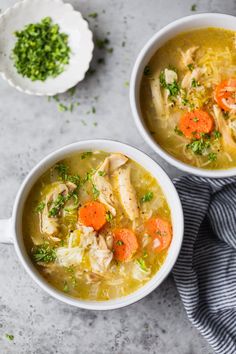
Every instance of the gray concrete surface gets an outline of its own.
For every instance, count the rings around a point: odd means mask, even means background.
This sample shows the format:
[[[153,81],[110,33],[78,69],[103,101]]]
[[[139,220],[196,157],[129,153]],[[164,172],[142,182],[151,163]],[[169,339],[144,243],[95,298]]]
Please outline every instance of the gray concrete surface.
[[[48,102],[46,98],[31,97],[17,92],[1,80],[0,86],[0,218],[6,218],[10,216],[15,195],[24,177],[35,164],[48,153],[61,146],[81,139],[102,137],[117,139],[139,147],[159,162],[172,177],[180,173],[153,153],[141,138],[134,125],[130,110],[127,87],[133,63],[139,51],[152,34],[170,21],[192,13],[190,9],[193,3],[197,3],[197,12],[222,12],[236,15],[236,4],[234,0],[145,0],[75,0],[70,2],[86,17],[93,12],[99,13],[97,19],[89,18],[91,26],[96,37],[109,37],[111,46],[114,50],[112,54],[105,51],[96,50],[92,66],[97,71],[92,75],[87,75],[86,79],[79,85],[74,98],[68,100],[81,103],[72,113],[68,112],[59,113],[55,101]],[[154,353],[167,354],[212,354],[210,347],[188,320],[171,276],[155,291],[140,302],[123,309],[105,312],[91,312],[70,307],[55,300],[38,288],[24,271],[17,258],[12,245],[0,245],[0,353],[27,353],[44,354],[55,353],[108,354],[112,353],[123,354],[129,353],[136,354]],[[14,4],[16,0],[0,0],[0,6],[2,10]],[[8,341],[5,337],[5,333],[14,334],[14,341]],[[104,58],[106,64],[97,64],[97,58]],[[96,113],[88,113],[94,105]],[[67,99],[65,94],[61,99]]]

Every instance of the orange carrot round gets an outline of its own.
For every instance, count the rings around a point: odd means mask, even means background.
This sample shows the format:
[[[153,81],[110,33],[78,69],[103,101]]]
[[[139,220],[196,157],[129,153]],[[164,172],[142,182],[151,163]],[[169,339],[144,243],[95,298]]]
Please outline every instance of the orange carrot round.
[[[214,121],[213,117],[206,112],[202,110],[198,109],[200,110],[195,110],[191,112],[187,112],[181,117],[179,125],[179,128],[185,136],[186,137],[190,139],[194,138],[198,139],[202,136],[200,134],[209,133],[213,130],[214,125]]]
[[[83,225],[92,227],[97,231],[101,229],[106,223],[106,210],[105,206],[101,203],[97,201],[92,201],[85,204],[79,209],[78,213],[79,219],[80,221]]]
[[[229,110],[233,109],[235,110],[236,100],[236,79],[232,78],[231,79],[225,80],[216,86],[215,93],[215,99],[220,108],[221,108],[226,111],[231,111]]]
[[[151,236],[152,240],[151,245],[152,249],[157,253],[162,251],[169,247],[170,244],[172,239],[172,228],[171,224],[167,221],[159,217],[155,217],[157,218],[152,218],[147,221],[145,225],[145,228],[148,235]]]
[[[114,258],[119,261],[126,261],[130,259],[137,250],[138,248],[138,243],[137,238],[135,234],[132,230],[124,228],[122,229],[117,229],[113,231],[113,240]]]

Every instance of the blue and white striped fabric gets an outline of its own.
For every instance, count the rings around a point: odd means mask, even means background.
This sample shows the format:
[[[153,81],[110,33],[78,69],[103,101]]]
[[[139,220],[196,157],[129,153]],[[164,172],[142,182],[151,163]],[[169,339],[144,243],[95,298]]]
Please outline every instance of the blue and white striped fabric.
[[[173,272],[174,278],[189,319],[209,342],[217,354],[236,354],[236,178],[216,179],[210,179],[192,176],[179,178],[174,181],[182,202],[185,219],[185,231],[182,249]]]

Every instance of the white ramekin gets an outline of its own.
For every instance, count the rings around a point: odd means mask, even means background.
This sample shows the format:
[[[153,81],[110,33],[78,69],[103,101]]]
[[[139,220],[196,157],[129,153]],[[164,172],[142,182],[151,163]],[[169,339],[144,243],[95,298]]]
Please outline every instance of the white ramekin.
[[[182,242],[184,225],[182,208],[178,194],[173,184],[167,174],[163,171],[161,167],[148,156],[139,150],[128,145],[119,142],[107,140],[88,140],[71,144],[57,150],[46,157],[33,168],[22,184],[18,193],[14,204],[12,217],[7,220],[0,220],[0,242],[5,243],[14,243],[15,249],[20,261],[28,273],[38,285],[48,293],[57,299],[65,303],[79,307],[94,310],[108,310],[123,307],[139,300],[159,286],[169,273],[174,265],[179,253]],[[22,229],[22,214],[25,201],[33,185],[44,172],[58,161],[75,152],[86,151],[92,151],[95,150],[101,150],[109,152],[119,152],[126,155],[141,165],[156,178],[164,193],[170,208],[173,227],[173,238],[165,262],[161,268],[151,280],[137,291],[127,296],[113,300],[103,301],[87,301],[74,298],[67,295],[53,287],[42,277],[30,259],[26,251],[23,240]]]
[[[61,0],[21,0],[13,6],[9,8],[0,15],[0,76],[12,86],[18,90],[27,94],[40,96],[45,95],[50,96],[64,92],[74,86],[83,79],[89,67],[94,47],[92,36],[92,32],[89,30],[87,21],[85,21],[80,13],[73,8],[71,4],[65,3]],[[51,17],[54,23],[59,24],[61,32],[68,34],[68,42],[71,49],[70,60],[61,74],[54,78],[49,78],[44,81],[33,81],[17,73],[13,60],[11,58],[13,49],[16,42],[15,31],[21,30],[30,23],[35,23],[39,22],[46,17]]]
[[[169,24],[157,32],[146,44],[140,52],[135,63],[132,73],[130,83],[130,100],[131,108],[136,125],[143,138],[151,147],[155,151],[164,159],[172,165],[183,171],[200,176],[216,178],[234,176],[236,175],[236,168],[216,170],[205,169],[194,167],[182,162],[171,155],[167,152],[157,143],[149,132],[142,116],[140,105],[140,85],[144,69],[157,50],[166,43],[166,42],[180,33],[191,30],[201,28],[215,27],[233,30],[236,31],[236,17],[230,15],[214,13],[203,13],[181,18]]]

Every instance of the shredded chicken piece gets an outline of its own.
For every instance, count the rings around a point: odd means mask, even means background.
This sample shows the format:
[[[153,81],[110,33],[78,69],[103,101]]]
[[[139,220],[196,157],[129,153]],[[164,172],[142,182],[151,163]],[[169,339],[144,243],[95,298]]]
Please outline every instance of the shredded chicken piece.
[[[182,55],[182,59],[184,66],[188,66],[188,65],[193,63],[194,62],[194,58],[195,54],[199,47],[198,46],[194,46],[188,49],[184,52],[180,49],[181,55]]]
[[[177,81],[178,77],[176,72],[174,70],[166,69],[164,71],[165,80],[167,84],[171,84],[175,81]]]
[[[161,90],[159,76],[160,73],[157,74],[157,79],[153,80],[150,81],[150,84],[153,101],[156,112],[158,117],[163,116],[165,113],[165,109],[162,95]]]
[[[197,67],[192,72],[188,71],[185,75],[182,81],[182,88],[186,89],[191,87],[193,79],[195,79],[197,81],[199,80],[201,76],[205,71],[205,69]]]
[[[85,279],[88,284],[92,284],[100,282],[103,278],[101,275],[93,272],[86,272],[85,275]]]
[[[105,240],[103,236],[99,235],[96,243],[93,244],[89,251],[89,255],[91,267],[92,267],[92,271],[95,272],[101,273],[107,270],[113,257],[113,255],[112,251],[108,249]]]
[[[49,205],[53,203],[58,197],[61,194],[67,194],[72,191],[76,188],[76,186],[73,182],[61,183],[56,182],[55,184],[55,188],[50,192],[46,195],[45,206],[42,212],[41,217],[41,232],[46,234],[50,236],[54,236],[58,231],[58,219],[55,217],[50,217],[48,216],[50,209]]]
[[[231,133],[231,129],[227,124],[223,116],[223,114],[220,108],[216,105],[214,105],[213,108],[214,114],[217,124],[219,130],[222,135],[222,140],[225,147],[227,150],[227,148],[234,149],[236,148],[236,143],[233,138]]]
[[[101,203],[103,203],[112,214],[114,216],[116,215],[115,204],[115,199],[110,181],[109,180],[110,177],[114,172],[117,169],[128,161],[128,158],[121,154],[117,153],[111,155],[107,157],[94,175],[93,176],[93,182],[96,187],[100,193],[98,198]],[[103,176],[101,172],[105,174]]]
[[[126,213],[132,222],[133,221],[139,217],[139,209],[136,196],[135,190],[132,184],[131,183],[130,175],[131,171],[130,166],[125,166],[127,167],[120,168],[118,171],[118,185],[121,202],[124,209]]]
[[[150,268],[149,270],[148,268],[147,271],[142,270],[139,265],[138,263],[134,262],[132,268],[132,272],[133,278],[138,280],[141,281],[146,280],[149,276],[151,272]]]

